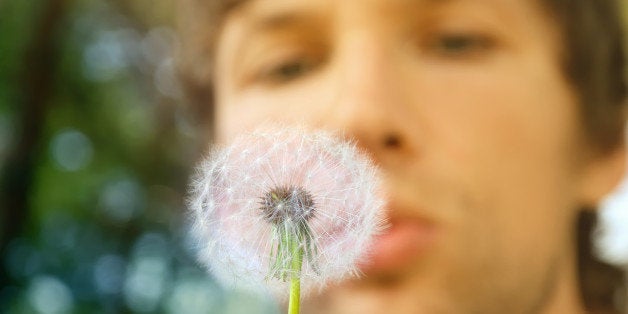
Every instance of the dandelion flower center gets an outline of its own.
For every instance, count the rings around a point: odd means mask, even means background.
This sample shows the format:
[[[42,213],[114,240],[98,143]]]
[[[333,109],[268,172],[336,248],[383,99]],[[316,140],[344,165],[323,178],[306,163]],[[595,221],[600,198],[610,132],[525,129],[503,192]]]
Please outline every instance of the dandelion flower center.
[[[272,189],[266,193],[261,198],[260,207],[263,216],[266,221],[273,224],[281,224],[288,220],[292,222],[305,222],[314,216],[315,208],[315,204],[312,195],[302,187],[294,186],[280,186]]]

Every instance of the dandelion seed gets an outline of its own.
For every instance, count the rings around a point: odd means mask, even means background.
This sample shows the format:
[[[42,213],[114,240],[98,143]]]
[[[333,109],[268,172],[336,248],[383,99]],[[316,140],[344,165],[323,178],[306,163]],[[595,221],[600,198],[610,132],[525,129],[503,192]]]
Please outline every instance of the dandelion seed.
[[[355,264],[367,255],[366,251],[374,236],[381,230],[383,201],[379,189],[380,182],[377,170],[367,158],[360,154],[353,143],[340,140],[333,134],[321,131],[309,132],[302,128],[266,127],[237,138],[228,146],[215,149],[201,166],[192,186],[189,203],[192,227],[191,234],[198,244],[198,259],[220,281],[227,286],[244,288],[255,292],[266,291],[283,300],[288,296],[291,278],[297,278],[304,294],[359,274]]]

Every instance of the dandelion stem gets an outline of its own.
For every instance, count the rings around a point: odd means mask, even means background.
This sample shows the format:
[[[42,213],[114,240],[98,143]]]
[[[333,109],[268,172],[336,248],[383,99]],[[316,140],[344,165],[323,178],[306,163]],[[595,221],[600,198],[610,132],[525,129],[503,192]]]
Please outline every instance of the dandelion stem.
[[[304,252],[302,247],[300,246],[298,236],[291,236],[290,244],[292,257],[290,277],[291,277],[290,289],[289,306],[288,314],[299,314],[300,304],[300,275],[301,271],[303,254]]]

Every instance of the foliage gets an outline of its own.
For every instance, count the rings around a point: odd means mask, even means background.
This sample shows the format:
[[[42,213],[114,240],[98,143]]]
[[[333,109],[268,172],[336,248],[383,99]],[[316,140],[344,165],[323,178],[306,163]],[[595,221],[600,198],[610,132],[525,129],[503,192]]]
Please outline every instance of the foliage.
[[[119,3],[105,0],[87,1],[37,1],[14,0],[0,2],[0,158],[4,182],[3,191],[24,181],[25,202],[23,207],[2,208],[1,228],[17,227],[18,233],[4,239],[0,264],[5,276],[0,279],[0,308],[3,313],[190,313],[241,313],[273,311],[275,307],[253,298],[221,290],[207,274],[195,265],[186,243],[183,213],[188,174],[200,150],[197,132],[181,99],[173,68],[172,53],[176,46],[176,35],[168,25],[148,25]],[[29,171],[15,172],[12,155],[23,149],[33,161]],[[53,54],[43,57],[42,64],[50,63],[51,72],[43,71],[38,62],[32,65],[34,47],[46,46]],[[40,132],[28,132],[28,124],[39,113],[41,117]],[[24,211],[24,220],[6,219],[16,211]],[[47,31],[53,34],[49,45],[39,37]],[[50,89],[48,95],[35,86],[32,81]],[[37,101],[38,92],[48,96]],[[7,199],[0,204],[14,204]],[[5,175],[14,172],[19,176]]]

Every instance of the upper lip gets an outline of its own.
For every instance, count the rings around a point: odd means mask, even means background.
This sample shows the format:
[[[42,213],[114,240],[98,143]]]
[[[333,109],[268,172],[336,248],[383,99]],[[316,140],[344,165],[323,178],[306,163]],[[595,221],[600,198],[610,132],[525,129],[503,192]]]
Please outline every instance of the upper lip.
[[[420,222],[427,225],[435,225],[436,223],[433,217],[430,217],[426,211],[422,207],[418,206],[404,206],[399,202],[391,198],[385,208],[384,215],[385,226],[389,227],[396,224],[406,221],[415,221]]]

